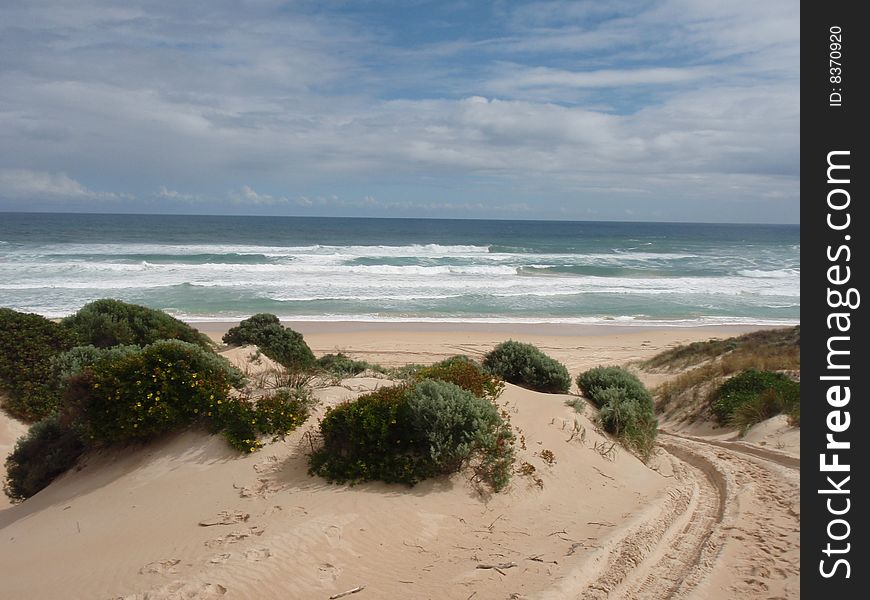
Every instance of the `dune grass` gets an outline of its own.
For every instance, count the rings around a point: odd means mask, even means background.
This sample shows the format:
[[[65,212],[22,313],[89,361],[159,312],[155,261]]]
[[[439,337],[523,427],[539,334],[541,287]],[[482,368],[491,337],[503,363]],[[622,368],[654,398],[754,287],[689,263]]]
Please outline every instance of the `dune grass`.
[[[654,391],[659,411],[665,409],[679,398],[689,393],[697,401],[699,393],[708,396],[710,386],[724,378],[752,369],[760,371],[800,370],[800,326],[794,328],[761,331],[723,340],[713,340],[685,345],[663,352],[640,364],[644,370],[659,372],[670,372],[693,367],[657,387]]]

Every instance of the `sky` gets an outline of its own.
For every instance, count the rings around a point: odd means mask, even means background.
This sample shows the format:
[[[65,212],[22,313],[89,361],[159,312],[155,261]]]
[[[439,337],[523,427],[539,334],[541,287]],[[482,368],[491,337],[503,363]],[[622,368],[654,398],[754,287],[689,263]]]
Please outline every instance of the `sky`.
[[[0,211],[296,215],[791,223],[799,223],[799,4],[796,0],[424,1],[127,0],[0,0]]]

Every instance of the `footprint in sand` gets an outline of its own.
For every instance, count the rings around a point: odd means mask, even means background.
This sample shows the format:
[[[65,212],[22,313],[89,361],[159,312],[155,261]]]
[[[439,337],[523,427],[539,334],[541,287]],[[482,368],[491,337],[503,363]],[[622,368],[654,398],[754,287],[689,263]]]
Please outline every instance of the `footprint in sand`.
[[[160,575],[175,574],[178,572],[177,566],[180,562],[180,559],[167,559],[150,562],[138,570],[140,574],[162,574]]]
[[[116,598],[115,600],[177,600],[181,599],[214,600],[222,597],[228,592],[227,588],[222,585],[213,583],[189,583],[181,581],[177,581],[164,586],[142,593],[134,594]]]
[[[321,581],[326,582],[333,582],[337,580],[341,572],[341,569],[329,563],[324,563],[318,566],[318,576]]]
[[[209,563],[216,564],[223,564],[227,562],[231,557],[231,553],[223,553],[217,555],[210,559]]]
[[[261,462],[254,465],[253,468],[256,472],[260,474],[267,473],[271,473],[275,472],[278,468],[278,464],[279,458],[276,456],[267,456],[265,460]]]
[[[199,526],[206,527],[220,525],[231,525],[247,521],[250,517],[250,513],[245,513],[241,511],[232,511],[227,510],[219,512],[216,517],[203,520],[198,523]]]
[[[342,531],[340,527],[334,525],[330,525],[323,528],[324,533],[331,542],[337,542],[340,540]]]
[[[265,529],[259,526],[252,526],[246,531],[235,531],[223,536],[204,542],[204,545],[209,548],[219,547],[224,545],[237,543],[246,539],[252,536],[260,536],[264,533]]]
[[[251,562],[257,562],[265,559],[271,557],[271,551],[267,548],[255,548],[245,552],[244,555],[247,560]]]

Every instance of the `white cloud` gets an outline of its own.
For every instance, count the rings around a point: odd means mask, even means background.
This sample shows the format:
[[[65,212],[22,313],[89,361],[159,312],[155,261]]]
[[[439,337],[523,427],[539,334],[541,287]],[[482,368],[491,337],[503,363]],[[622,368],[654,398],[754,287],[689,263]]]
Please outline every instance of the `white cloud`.
[[[48,200],[81,199],[104,200],[116,200],[120,198],[129,198],[129,194],[121,194],[109,192],[91,190],[79,182],[63,173],[53,173],[23,169],[0,169],[0,197],[23,199]]]
[[[330,2],[308,12],[305,5],[215,0],[205,14],[173,2],[130,3],[121,10],[102,0],[82,0],[73,11],[57,0],[12,5],[0,29],[0,164],[30,165],[32,171],[2,171],[0,183],[6,196],[105,200],[126,195],[87,188],[114,187],[92,177],[97,172],[162,205],[200,201],[201,209],[245,206],[264,210],[366,210],[365,201],[345,199],[371,193],[370,210],[403,210],[407,203],[424,212],[541,204],[556,213],[566,201],[584,205],[632,196],[636,206],[702,197],[730,207],[741,203],[735,195],[797,206],[799,119],[799,14],[789,2],[660,0],[640,3],[627,0],[603,3],[566,1],[500,4],[478,38],[471,29],[451,38],[448,28],[429,31],[438,40],[416,43],[384,21],[376,28],[364,16],[367,10],[385,11],[377,2],[349,12]],[[188,193],[160,186],[166,181]]]
[[[706,67],[668,68],[662,67],[634,69],[607,69],[587,71],[573,71],[540,67],[527,68],[520,65],[508,65],[501,68],[506,74],[487,83],[490,89],[503,93],[514,93],[522,90],[540,88],[562,89],[585,88],[605,88],[683,83],[709,77],[715,73],[713,69]]]
[[[174,190],[169,189],[165,186],[161,186],[158,191],[154,195],[155,197],[164,200],[176,202],[202,202],[205,198],[202,194],[197,194],[184,193]]]
[[[228,198],[232,201],[238,204],[250,206],[269,206],[279,204],[286,204],[290,201],[284,197],[277,197],[272,195],[259,193],[254,190],[248,185],[244,185],[240,190],[228,192]]]

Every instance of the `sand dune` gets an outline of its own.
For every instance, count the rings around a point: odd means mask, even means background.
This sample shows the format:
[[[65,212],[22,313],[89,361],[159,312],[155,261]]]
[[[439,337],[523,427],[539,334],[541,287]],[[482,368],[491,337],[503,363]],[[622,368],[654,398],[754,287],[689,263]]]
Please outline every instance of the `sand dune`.
[[[220,438],[189,430],[148,444],[99,453],[26,502],[0,511],[0,598],[175,599],[188,598],[325,599],[362,587],[352,598],[505,599],[646,598],[798,598],[799,520],[799,468],[693,432],[661,436],[661,448],[646,466],[596,430],[591,406],[581,414],[565,404],[566,396],[536,393],[509,385],[499,400],[524,440],[517,459],[535,466],[534,477],[516,476],[508,490],[492,496],[481,492],[464,472],[412,487],[371,482],[353,487],[331,484],[307,474],[308,435],[325,407],[389,383],[379,378],[355,378],[315,392],[322,403],[303,428],[251,455],[240,457]],[[608,359],[604,349],[592,358],[561,348],[576,364]],[[19,424],[0,422],[3,444],[23,430]],[[624,355],[644,354],[646,348],[611,339],[611,347],[625,347]],[[453,346],[430,346],[431,356],[456,352]],[[540,456],[545,448],[556,456],[552,465]],[[743,445],[764,449],[760,439]]]

